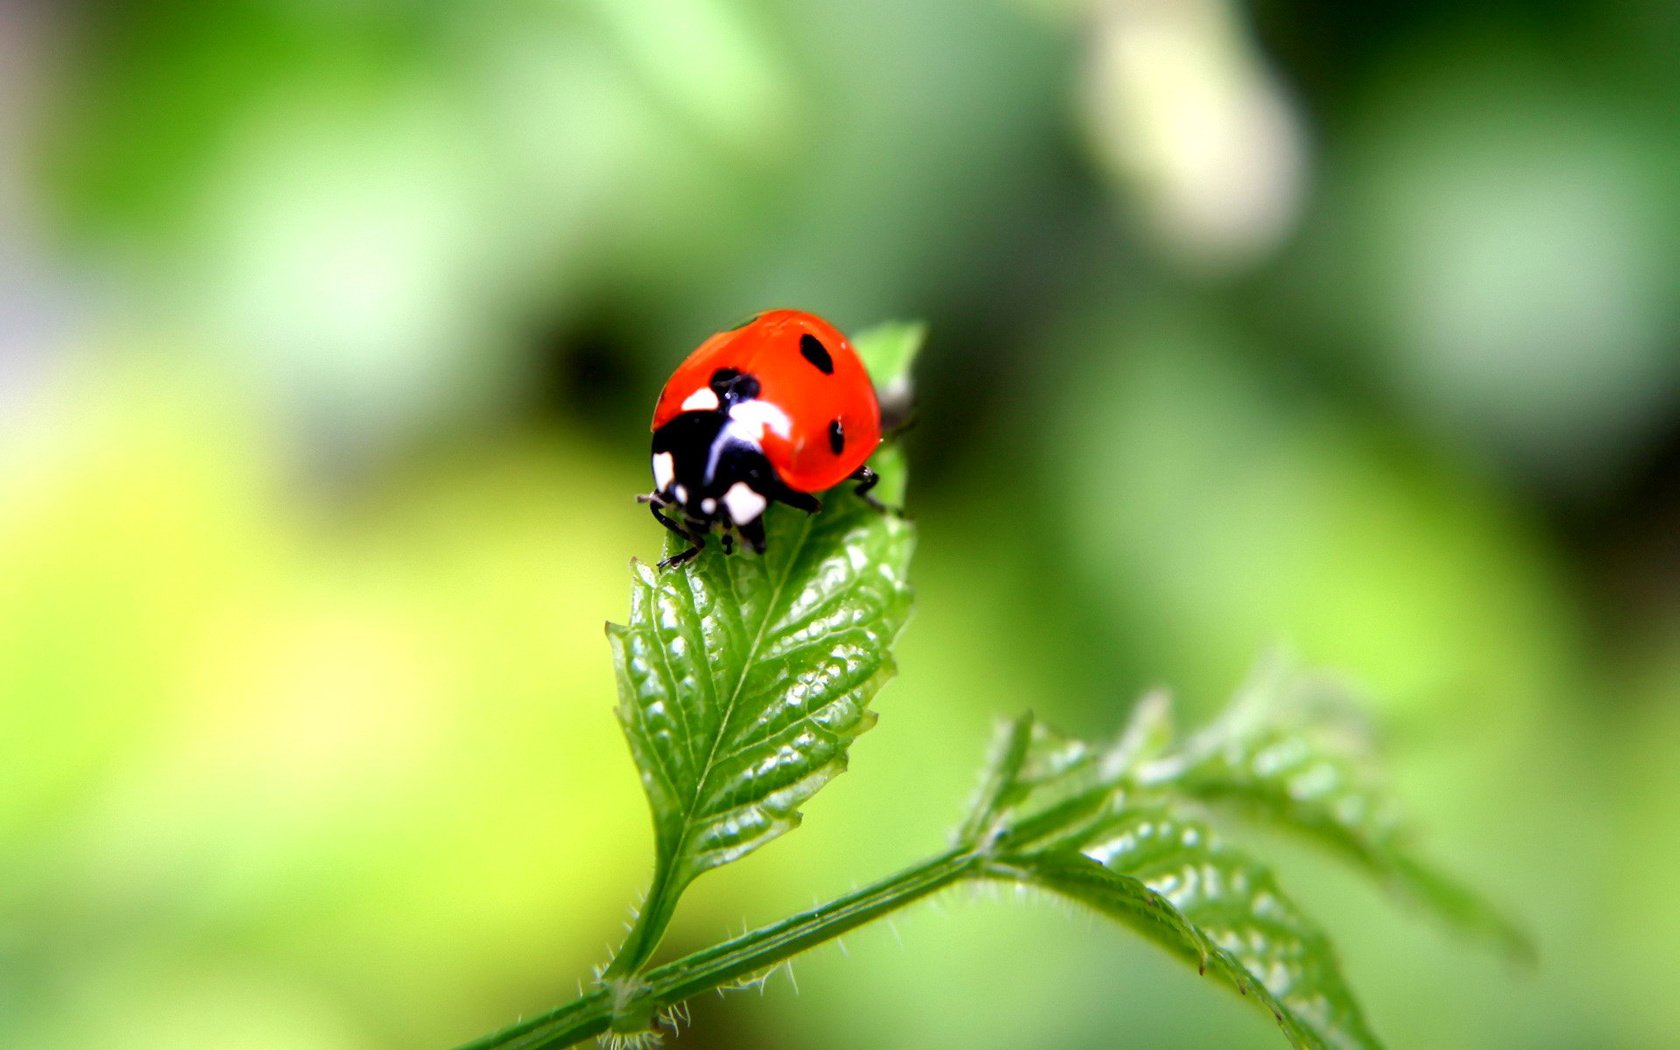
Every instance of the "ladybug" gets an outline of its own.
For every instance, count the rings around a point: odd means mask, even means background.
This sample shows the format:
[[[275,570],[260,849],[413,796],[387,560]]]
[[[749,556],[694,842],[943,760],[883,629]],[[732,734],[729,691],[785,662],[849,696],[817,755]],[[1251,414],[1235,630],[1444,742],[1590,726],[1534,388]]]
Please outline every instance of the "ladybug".
[[[822,507],[815,494],[847,480],[857,481],[855,492],[878,511],[886,509],[868,493],[879,478],[865,463],[881,442],[881,409],[868,373],[846,337],[824,319],[807,312],[783,309],[760,313],[739,326],[710,336],[676,369],[659,396],[651,423],[654,491],[637,499],[649,504],[654,519],[694,545],[660,562],[661,569],[682,564],[699,554],[710,531],[718,528],[725,553],[732,553],[735,534],[757,553],[765,550],[763,515],[771,502],[780,502],[814,514]]]

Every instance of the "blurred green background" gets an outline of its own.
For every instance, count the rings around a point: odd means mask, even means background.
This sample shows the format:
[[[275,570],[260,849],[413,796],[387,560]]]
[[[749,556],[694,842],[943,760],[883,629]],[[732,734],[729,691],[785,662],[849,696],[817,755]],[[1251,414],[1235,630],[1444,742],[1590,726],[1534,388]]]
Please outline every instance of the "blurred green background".
[[[1528,919],[1543,961],[1526,974],[1289,843],[1265,843],[1295,894],[1330,930],[1373,1022],[1398,1047],[1672,1047],[1680,1028],[1680,762],[1680,9],[1670,0],[1341,4],[1295,0],[942,0],[799,5],[758,0],[232,0],[226,3],[0,1],[0,1045],[37,1048],[443,1048],[565,999],[606,955],[651,870],[649,820],[618,726],[603,620],[625,615],[628,557],[654,555],[662,536],[630,496],[646,488],[646,417],[667,371],[710,331],[766,306],[799,305],[852,330],[891,316],[929,321],[914,459],[918,604],[880,720],[795,836],[695,885],[665,949],[693,948],[865,882],[937,849],[969,791],[994,717],[1030,708],[1074,732],[1106,733],[1145,687],[1170,683],[1186,720],[1206,717],[1269,647],[1339,670],[1364,695],[1434,855]],[[957,894],[804,959],[757,994],[697,1001],[689,1047],[1280,1046],[1269,1020],[1124,933],[1041,900]]]

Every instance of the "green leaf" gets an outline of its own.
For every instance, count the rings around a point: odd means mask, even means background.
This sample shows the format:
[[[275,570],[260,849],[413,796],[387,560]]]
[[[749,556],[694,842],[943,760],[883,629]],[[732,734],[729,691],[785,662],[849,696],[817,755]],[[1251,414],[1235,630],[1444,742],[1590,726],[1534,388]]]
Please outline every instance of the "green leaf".
[[[829,508],[812,517],[775,507],[765,555],[726,555],[711,549],[682,570],[664,571],[637,564],[629,625],[610,629],[620,683],[619,713],[654,811],[660,863],[681,872],[679,882],[744,855],[797,824],[799,806],[844,767],[847,744],[874,721],[866,705],[894,668],[888,650],[908,611],[907,567],[912,545],[911,525],[836,493]]]
[[[1053,852],[1004,859],[987,873],[1042,887],[1130,926],[1203,973],[1211,973],[1270,1012],[1290,1042],[1297,1047],[1377,1047],[1380,1043],[1366,1025],[1336,967],[1333,952],[1321,933],[1285,900],[1264,868],[1215,845],[1201,825],[1137,813],[1104,853],[1107,864],[1080,852]],[[1194,850],[1181,848],[1186,836],[1199,842]]]
[[[1342,975],[1334,950],[1319,929],[1279,890],[1269,869],[1226,845],[1205,825],[1163,809],[1131,811],[1105,828],[1107,836],[1086,846],[1085,853],[1117,875],[1133,877],[1169,901],[1212,947],[1208,968],[1269,1009],[1293,1045],[1300,1047],[1379,1047]]]
[[[1144,702],[1119,740],[1105,749],[1062,736],[1026,717],[1004,728],[989,773],[964,830],[968,842],[992,856],[985,873],[994,878],[1015,878],[1060,893],[1127,924],[1205,971],[1210,971],[1269,1010],[1293,1045],[1311,1048],[1377,1046],[1324,935],[1279,891],[1269,870],[1220,842],[1208,827],[1186,814],[1193,805],[1161,783],[1143,783],[1137,774],[1171,762],[1165,700],[1157,698]]]
[[[985,876],[1041,886],[1129,925],[1204,972],[1215,949],[1196,926],[1187,919],[1170,900],[1136,876],[1120,874],[1079,851],[1054,851],[998,858],[981,870]]]
[[[1208,803],[1228,807],[1251,820],[1291,831],[1362,868],[1460,928],[1491,937],[1519,956],[1533,958],[1534,950],[1524,932],[1478,895],[1417,856],[1411,829],[1377,771],[1368,732],[1340,692],[1308,677],[1272,672],[1261,675],[1218,721],[1191,739],[1177,757],[1146,774],[1147,778],[1171,782],[1174,790]]]
[[[1171,738],[1165,696],[1152,695],[1140,703],[1126,729],[1112,746],[1103,748],[1062,735],[1026,715],[1002,727],[982,788],[960,835],[968,841],[1010,851],[1079,848],[1128,804],[1129,775],[1142,763],[1159,755]]]
[[[915,533],[907,520],[874,510],[842,486],[824,495],[824,510],[810,516],[778,504],[766,511],[767,551],[726,555],[713,544],[689,564],[665,571],[636,564],[628,624],[608,627],[620,684],[618,712],[650,803],[656,837],[656,874],[646,907],[608,974],[635,972],[651,955],[683,889],[700,873],[738,859],[798,825],[801,805],[846,766],[849,743],[875,721],[867,705],[894,669],[889,647],[909,614],[910,594],[906,579]],[[897,449],[884,449],[872,459],[886,500],[902,500],[905,469]],[[672,537],[668,553],[687,546]]]

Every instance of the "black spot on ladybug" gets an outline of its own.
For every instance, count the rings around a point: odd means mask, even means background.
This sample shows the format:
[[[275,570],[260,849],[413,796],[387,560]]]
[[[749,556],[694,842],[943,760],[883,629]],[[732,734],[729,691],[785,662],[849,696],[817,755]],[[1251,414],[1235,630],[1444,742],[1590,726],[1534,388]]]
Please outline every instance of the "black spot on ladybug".
[[[841,419],[837,418],[830,423],[828,430],[829,443],[833,453],[837,456],[843,452],[845,445],[845,438]]]
[[[833,361],[828,351],[818,339],[807,333],[800,336],[800,352],[804,358],[826,375],[832,375],[834,371]]]
[[[709,384],[710,388],[719,397],[720,402],[731,403],[754,399],[759,395],[761,389],[760,384],[756,377],[750,374],[742,373],[733,368],[722,368],[713,373]]]

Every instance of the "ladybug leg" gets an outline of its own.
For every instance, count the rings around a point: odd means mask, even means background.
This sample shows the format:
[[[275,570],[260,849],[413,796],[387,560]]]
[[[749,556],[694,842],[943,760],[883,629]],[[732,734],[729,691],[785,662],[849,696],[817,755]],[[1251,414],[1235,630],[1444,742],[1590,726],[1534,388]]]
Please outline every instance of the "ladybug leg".
[[[688,529],[661,513],[662,502],[655,500],[647,500],[653,517],[667,529],[691,541],[696,539]]]
[[[733,554],[734,539],[732,534],[726,530],[720,535],[720,542],[723,550],[726,555]]]
[[[767,494],[769,498],[780,502],[813,515],[822,509],[822,502],[814,495],[796,490],[781,484],[775,491]]]
[[[893,515],[900,518],[904,517],[902,509],[887,506],[870,493],[880,480],[879,475],[866,465],[861,467],[848,478],[858,482],[853,493],[878,513]]]
[[[658,568],[664,569],[683,564],[697,556],[706,544],[704,534],[697,534],[661,513],[659,502],[649,501],[650,510],[654,518],[666,528],[692,543],[693,547],[667,558],[658,563]]]
[[[690,561],[698,555],[704,546],[703,540],[695,537],[695,546],[664,559],[658,563],[658,568],[662,570],[677,567]]]

